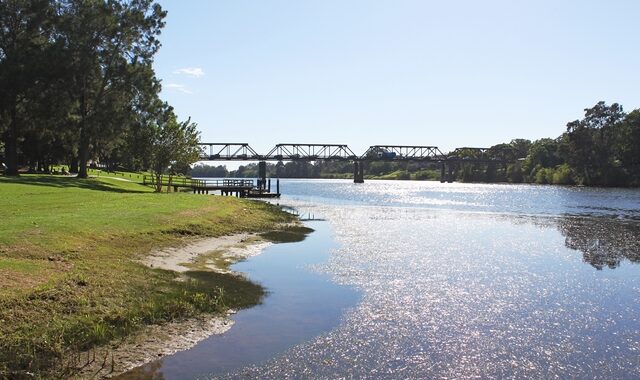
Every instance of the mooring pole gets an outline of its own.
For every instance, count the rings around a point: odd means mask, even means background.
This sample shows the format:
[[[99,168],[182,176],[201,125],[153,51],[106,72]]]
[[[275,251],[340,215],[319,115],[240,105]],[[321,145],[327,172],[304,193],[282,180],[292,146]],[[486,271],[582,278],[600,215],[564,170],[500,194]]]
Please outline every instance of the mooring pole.
[[[276,181],[276,193],[279,194],[280,194],[280,191],[279,178]]]

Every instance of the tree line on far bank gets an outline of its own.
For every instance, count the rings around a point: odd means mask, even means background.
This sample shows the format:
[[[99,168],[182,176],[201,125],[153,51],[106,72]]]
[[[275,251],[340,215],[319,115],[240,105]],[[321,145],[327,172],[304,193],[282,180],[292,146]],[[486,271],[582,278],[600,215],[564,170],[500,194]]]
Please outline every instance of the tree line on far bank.
[[[191,120],[179,122],[172,107],[158,98],[161,87],[152,67],[153,58],[160,46],[159,37],[167,13],[152,0],[2,0],[0,6],[0,127],[5,175],[18,175],[19,169],[27,167],[32,171],[47,171],[52,165],[65,164],[81,178],[87,177],[87,163],[96,161],[109,166],[163,173],[169,170],[186,172],[199,155],[198,145],[199,134]]]
[[[640,108],[626,114],[620,104],[607,105],[602,101],[585,110],[585,117],[568,123],[565,132],[556,138],[544,138],[534,141],[516,138],[508,143],[494,145],[488,151],[510,150],[513,154],[514,162],[508,164],[464,162],[464,155],[454,173],[456,180],[466,182],[497,182],[555,184],[575,184],[591,186],[640,186]],[[319,161],[314,163],[301,161],[273,164],[267,163],[268,176],[283,178],[352,178],[353,164],[346,162]],[[373,161],[365,164],[367,178],[419,180],[439,180],[441,173],[439,164],[416,162]],[[190,173],[196,177],[258,177],[258,168],[256,164],[242,165],[236,170],[228,171],[225,166],[196,165]]]

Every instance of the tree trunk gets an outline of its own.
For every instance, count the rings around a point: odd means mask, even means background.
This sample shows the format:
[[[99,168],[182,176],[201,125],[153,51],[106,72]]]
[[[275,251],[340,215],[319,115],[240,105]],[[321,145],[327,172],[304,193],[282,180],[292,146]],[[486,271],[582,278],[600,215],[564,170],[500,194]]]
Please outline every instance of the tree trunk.
[[[162,191],[162,177],[160,173],[161,172],[156,172],[156,187],[155,192],[161,193]]]
[[[74,156],[73,156],[70,163],[69,168],[69,172],[72,173],[78,173],[78,157]]]
[[[7,131],[4,132],[3,138],[5,146],[5,160],[7,167],[5,171],[5,175],[10,176],[18,176],[17,142],[17,121],[17,106],[14,104],[11,111],[11,118],[10,125]]]
[[[77,178],[88,178],[87,166],[88,158],[88,145],[89,145],[87,140],[86,135],[84,128],[82,128],[81,133],[79,151],[79,168]]]
[[[87,128],[87,108],[85,95],[84,82],[84,77],[83,80],[83,87],[80,102],[80,109],[81,113],[79,147],[78,155],[79,161],[79,169],[77,177],[80,178],[88,178],[87,165],[89,153],[89,138],[86,130]]]
[[[167,188],[167,194],[170,191],[172,182],[172,175],[169,175],[168,183]]]

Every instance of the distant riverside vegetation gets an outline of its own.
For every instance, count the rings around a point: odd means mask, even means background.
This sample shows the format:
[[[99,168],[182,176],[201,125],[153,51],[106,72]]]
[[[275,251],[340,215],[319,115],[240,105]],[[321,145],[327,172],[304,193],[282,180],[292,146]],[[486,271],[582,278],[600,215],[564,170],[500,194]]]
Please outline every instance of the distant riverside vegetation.
[[[504,165],[499,163],[493,164],[463,163],[457,168],[455,180],[465,182],[497,182],[580,185],[597,186],[640,186],[640,108],[626,114],[620,104],[607,105],[600,101],[594,107],[586,109],[584,119],[569,122],[565,132],[556,138],[545,138],[534,141],[523,139],[515,139],[508,143],[495,145],[489,149],[499,150],[508,147],[512,148],[521,159],[514,163]],[[349,162],[320,161],[313,163],[301,162],[266,164],[269,176],[284,178],[352,178],[353,164]],[[440,180],[440,169],[438,164],[421,162],[393,162],[375,161],[365,164],[366,178],[376,179],[423,180]],[[193,177],[258,177],[258,164],[252,163],[229,172],[225,166],[196,165],[191,171]]]
[[[0,6],[0,160],[5,175],[14,176],[23,171],[48,173],[54,165],[65,165],[80,178],[86,178],[88,163],[94,162],[137,171],[152,171],[157,174],[185,172],[199,156],[199,134],[191,120],[179,122],[171,106],[159,98],[161,87],[153,69],[153,58],[160,46],[159,36],[167,13],[151,0],[98,0],[92,1],[70,0],[2,0]]]

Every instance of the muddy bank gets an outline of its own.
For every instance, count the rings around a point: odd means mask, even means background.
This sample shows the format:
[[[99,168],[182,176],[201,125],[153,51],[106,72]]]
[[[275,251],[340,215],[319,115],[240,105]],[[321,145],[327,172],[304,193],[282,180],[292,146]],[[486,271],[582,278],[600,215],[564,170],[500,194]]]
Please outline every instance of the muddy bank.
[[[139,333],[122,342],[114,343],[112,345],[80,354],[75,360],[80,370],[75,377],[88,379],[97,378],[107,378],[116,376],[134,368],[156,360],[164,356],[173,354],[179,351],[186,350],[192,347],[202,340],[213,335],[225,333],[232,326],[233,321],[226,317],[215,315],[207,315],[197,318],[193,318],[181,321],[158,325],[147,326]]]
[[[224,333],[231,328],[233,322],[228,316],[236,311],[231,310],[225,315],[207,315],[164,324],[147,326],[138,333],[122,341],[114,342],[108,346],[82,353],[73,359],[75,367],[81,368],[76,377],[81,378],[106,378],[113,377],[162,357],[191,348],[201,341],[213,335]],[[207,270],[222,273],[232,273],[229,269],[230,265],[261,253],[270,243],[257,234],[241,234],[197,240],[183,246],[153,251],[141,262],[150,267],[184,273],[195,270]]]

